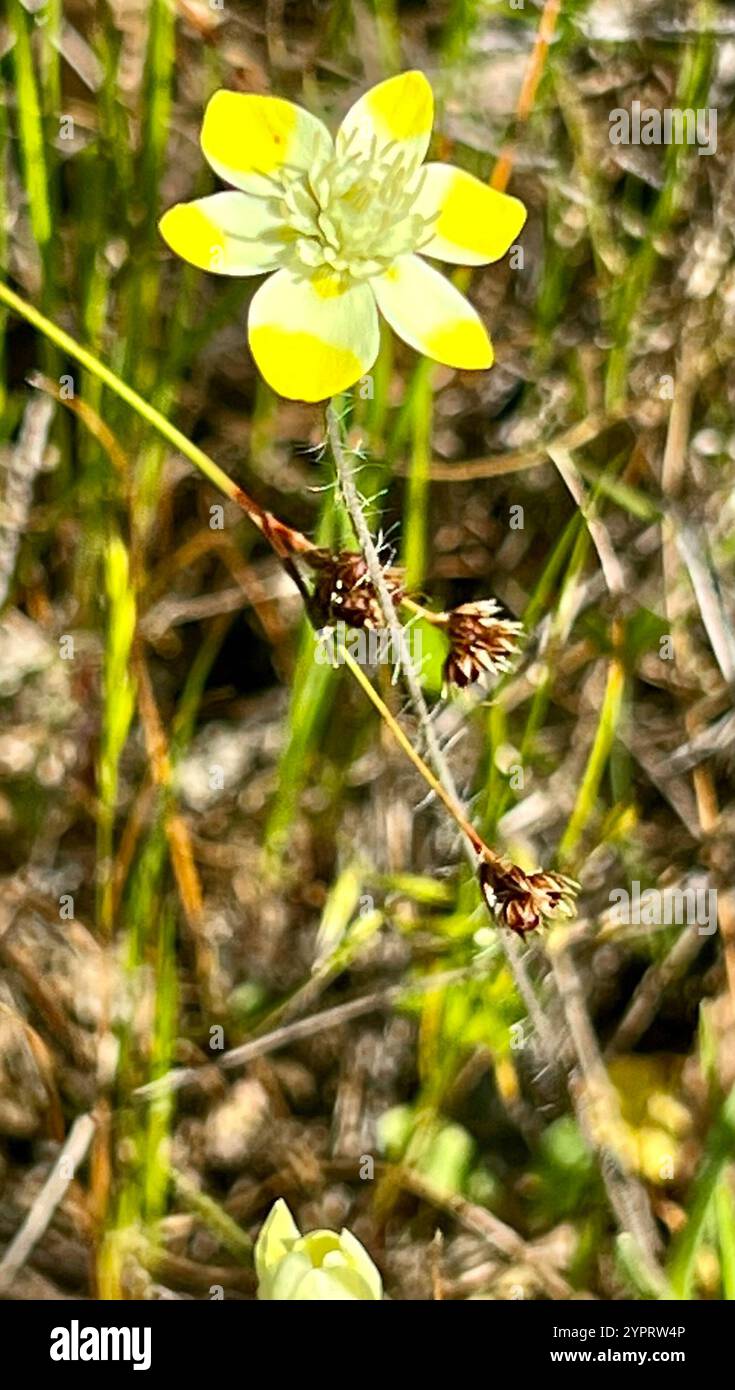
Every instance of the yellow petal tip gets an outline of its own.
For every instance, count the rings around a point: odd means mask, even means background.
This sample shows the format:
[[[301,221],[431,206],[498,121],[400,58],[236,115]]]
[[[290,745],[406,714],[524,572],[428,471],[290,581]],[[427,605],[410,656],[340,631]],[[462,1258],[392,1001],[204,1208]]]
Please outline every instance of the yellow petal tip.
[[[231,171],[235,175],[245,173],[269,174],[288,160],[300,112],[291,102],[277,97],[235,92],[221,88],[211,97],[206,109],[202,126],[200,141],[204,154],[213,165]]]
[[[399,141],[410,139],[423,135],[431,129],[433,118],[433,93],[427,78],[420,70],[411,70],[381,82],[366,94],[367,105],[373,120],[391,139]]]
[[[460,319],[440,325],[427,335],[426,348],[427,355],[446,365],[459,369],[476,370],[488,369],[492,366],[494,359],[493,347],[487,332],[479,320],[471,319]]]
[[[439,255],[451,248],[451,259],[461,263],[463,249],[467,250],[467,263],[486,264],[498,260],[505,255],[519,234],[526,220],[527,212],[523,203],[517,198],[497,192],[466,172],[446,165],[450,170],[439,200],[439,216],[433,228],[434,233],[439,242]],[[426,254],[433,254],[431,244]]]
[[[262,324],[249,327],[249,340],[251,351],[261,373],[270,386],[280,395],[288,399],[317,402],[346,390],[360,378],[363,368],[359,358],[351,350],[330,344],[309,332],[286,329],[273,324]]]
[[[203,270],[217,271],[222,265],[225,249],[223,233],[201,208],[191,203],[180,203],[167,210],[161,218],[158,225],[161,236],[176,254]]]

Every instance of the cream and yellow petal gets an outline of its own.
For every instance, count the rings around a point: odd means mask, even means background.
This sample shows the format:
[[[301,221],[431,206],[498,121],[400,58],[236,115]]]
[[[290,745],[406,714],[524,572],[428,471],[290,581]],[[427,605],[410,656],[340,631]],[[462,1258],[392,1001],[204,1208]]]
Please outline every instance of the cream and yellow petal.
[[[199,268],[225,275],[257,275],[275,268],[281,261],[284,252],[283,225],[265,199],[237,191],[227,191],[171,207],[158,222],[161,235],[175,253]]]
[[[348,111],[337,134],[336,147],[339,155],[350,154],[390,153],[392,149],[419,163],[424,159],[429,145],[433,121],[433,93],[428,81],[421,71],[409,71],[384,81],[368,90]]]
[[[338,1274],[321,1269],[312,1269],[300,1283],[296,1292],[293,1296],[296,1301],[360,1301],[369,1297],[365,1290],[365,1286],[358,1276],[352,1276],[346,1271],[342,1271]]]
[[[268,192],[286,169],[307,170],[333,155],[333,142],[328,130],[319,119],[303,108],[289,101],[276,97],[231,92],[223,89],[213,95],[207,106],[201,133],[201,146],[207,160],[218,175],[236,187],[248,192]]]
[[[380,1274],[376,1266],[366,1250],[354,1235],[346,1228],[342,1228],[340,1236],[340,1248],[352,1269],[361,1277],[367,1286],[371,1297],[377,1300],[382,1299],[382,1282]]]
[[[262,1226],[254,1250],[256,1271],[261,1288],[259,1294],[260,1298],[267,1298],[271,1296],[267,1289],[278,1268],[285,1259],[296,1241],[300,1239],[300,1232],[284,1199],[277,1199]]]
[[[483,369],[492,366],[493,350],[489,337],[477,313],[464,297],[443,275],[412,253],[398,258],[386,272],[370,281],[378,306],[391,327],[411,346],[430,358],[449,366],[465,369]]]
[[[277,1267],[274,1274],[259,1285],[258,1295],[259,1299],[274,1301],[284,1301],[296,1299],[298,1295],[298,1290],[304,1278],[310,1273],[312,1266],[307,1255],[291,1252],[286,1255]]]
[[[349,388],[373,365],[379,346],[378,316],[370,289],[364,283],[346,288],[337,277],[324,275],[308,280],[283,268],[266,281],[255,294],[250,307],[248,333],[251,350],[262,375],[275,391],[286,398],[317,402]]]
[[[419,176],[422,183],[413,210],[429,222],[430,239],[421,244],[422,253],[448,262],[467,265],[487,264],[501,258],[517,238],[526,220],[526,209],[518,199],[497,191],[465,171],[444,163],[430,163],[423,168]]]

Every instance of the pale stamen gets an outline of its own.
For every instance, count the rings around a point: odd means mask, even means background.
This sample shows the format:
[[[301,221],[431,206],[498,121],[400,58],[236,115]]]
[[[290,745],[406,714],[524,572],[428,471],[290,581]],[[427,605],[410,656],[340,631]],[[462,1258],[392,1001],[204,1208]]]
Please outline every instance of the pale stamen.
[[[322,269],[358,282],[385,272],[397,257],[428,244],[436,214],[428,218],[415,212],[416,201],[424,185],[425,172],[418,177],[420,161],[414,155],[406,156],[394,141],[379,152],[374,137],[367,151],[351,153],[352,134],[343,144],[339,153],[326,160],[315,160],[307,174],[284,166],[277,178],[271,174],[274,209],[292,235],[288,240],[287,263],[310,276]]]

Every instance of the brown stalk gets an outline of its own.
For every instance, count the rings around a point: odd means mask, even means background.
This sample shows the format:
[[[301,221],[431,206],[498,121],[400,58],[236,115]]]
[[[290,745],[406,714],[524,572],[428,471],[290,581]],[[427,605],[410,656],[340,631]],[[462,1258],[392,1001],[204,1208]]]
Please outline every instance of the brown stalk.
[[[537,92],[544,70],[549,49],[553,39],[561,9],[561,0],[546,0],[530,57],[524,75],[516,107],[516,120],[518,124],[525,123],[531,115]],[[506,190],[513,169],[514,155],[511,147],[506,147],[496,163],[490,181],[491,188],[501,192]]]

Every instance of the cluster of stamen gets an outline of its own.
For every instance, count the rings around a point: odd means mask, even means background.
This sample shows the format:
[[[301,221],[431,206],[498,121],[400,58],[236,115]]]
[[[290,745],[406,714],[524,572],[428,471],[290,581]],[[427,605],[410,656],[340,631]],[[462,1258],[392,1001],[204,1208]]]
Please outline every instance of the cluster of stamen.
[[[312,278],[322,276],[360,282],[385,271],[399,255],[420,249],[429,239],[434,218],[427,218],[412,211],[423,183],[419,160],[392,146],[378,150],[374,139],[368,152],[350,153],[349,140],[329,159],[315,158],[307,172],[286,166],[279,170],[279,190],[274,189],[273,204],[282,222],[286,265]]]

